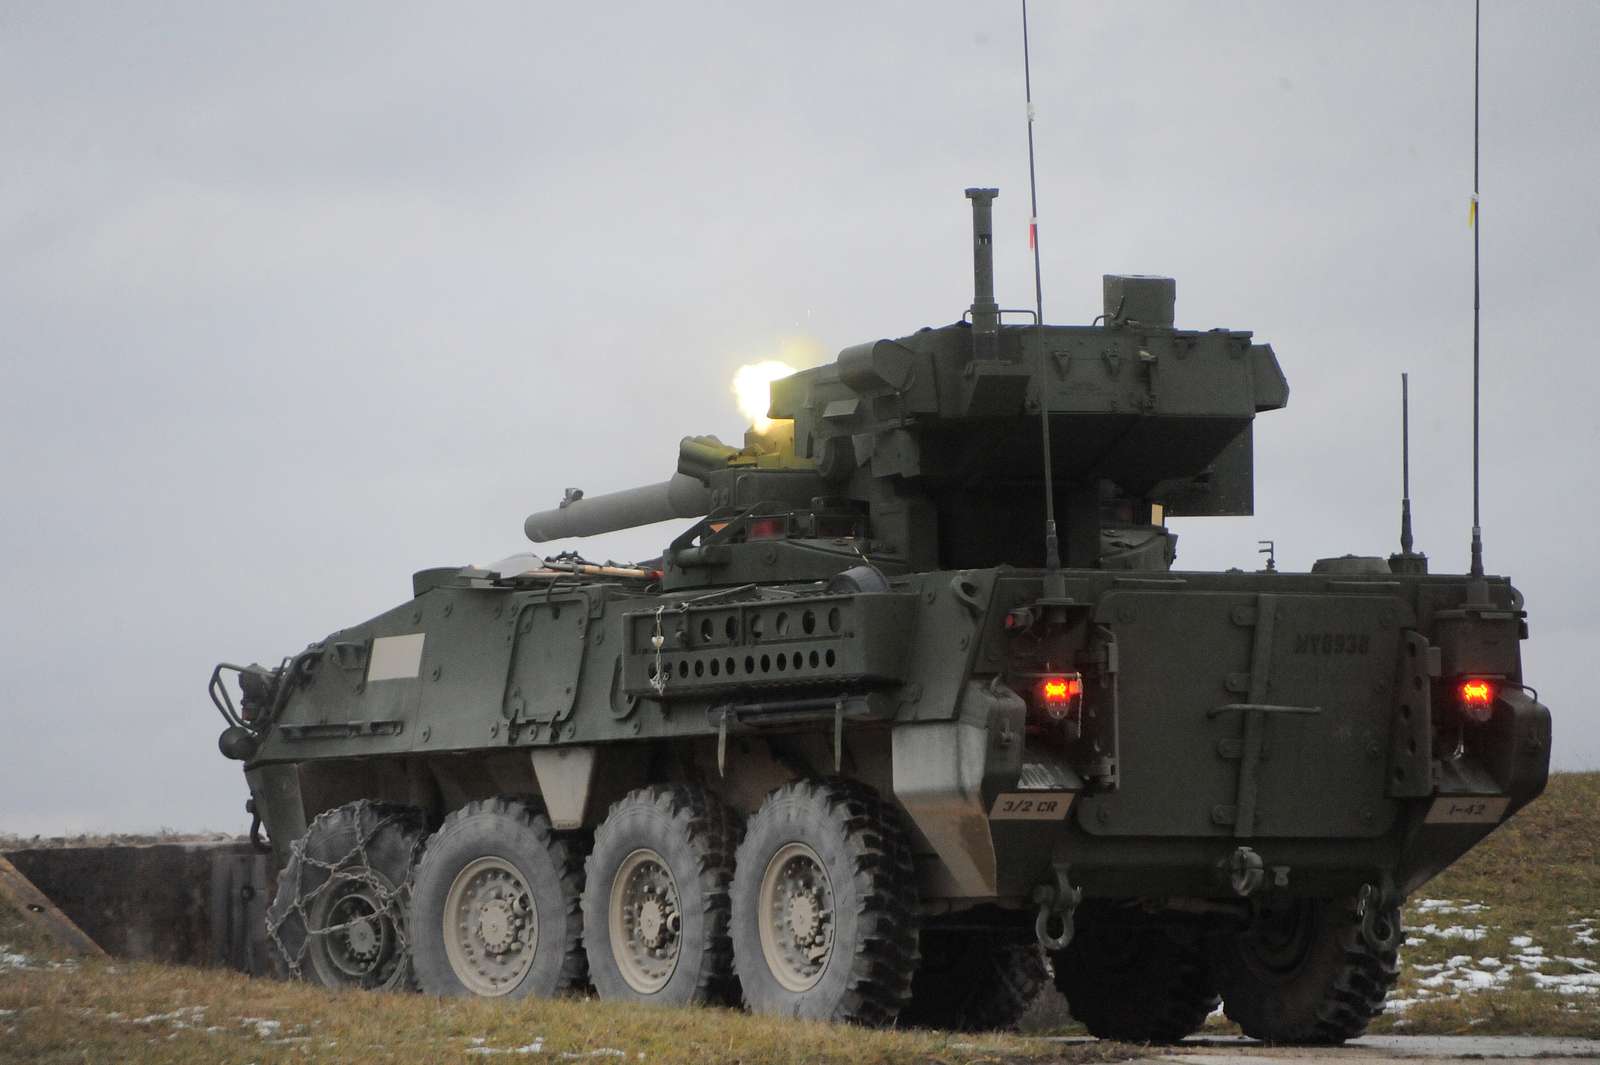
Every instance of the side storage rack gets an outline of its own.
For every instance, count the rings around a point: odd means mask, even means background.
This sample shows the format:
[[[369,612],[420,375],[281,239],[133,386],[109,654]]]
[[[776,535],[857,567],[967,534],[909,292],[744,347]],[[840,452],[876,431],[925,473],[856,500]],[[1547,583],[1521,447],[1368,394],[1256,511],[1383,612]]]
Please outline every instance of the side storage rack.
[[[623,682],[627,694],[659,700],[729,698],[740,692],[811,690],[859,691],[901,684],[916,617],[917,595],[904,593],[856,593],[663,607],[625,615],[626,652]]]

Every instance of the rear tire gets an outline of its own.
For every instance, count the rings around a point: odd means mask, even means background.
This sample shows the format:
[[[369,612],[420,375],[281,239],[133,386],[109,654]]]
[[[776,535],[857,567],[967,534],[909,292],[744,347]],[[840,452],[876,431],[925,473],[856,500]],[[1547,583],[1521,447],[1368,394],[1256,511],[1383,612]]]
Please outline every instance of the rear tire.
[[[1163,927],[1113,922],[1101,909],[1099,921],[1094,913],[1080,913],[1080,925],[1070,945],[1052,956],[1055,984],[1065,997],[1071,1014],[1098,1038],[1138,1043],[1175,1043],[1199,1030],[1219,1002],[1203,946]]]
[[[910,836],[897,809],[864,784],[834,778],[791,782],[772,792],[752,819],[738,852],[732,889],[734,961],[747,1005],[756,1013],[880,1026],[891,1025],[910,998],[911,982],[919,962],[915,917],[917,902]]]
[[[1371,1020],[1382,1012],[1386,996],[1399,977],[1398,948],[1403,937],[1397,908],[1379,912],[1373,925],[1381,946],[1370,945],[1363,934],[1355,898],[1289,900],[1262,915],[1253,928],[1218,939],[1215,962],[1227,1014],[1249,1037],[1266,1042],[1323,1045],[1337,1044],[1363,1034]]]
[[[579,855],[551,829],[548,819],[524,802],[501,797],[472,803],[450,814],[428,843],[413,877],[412,902],[415,971],[422,990],[434,995],[520,998],[530,996],[548,997],[582,986],[586,972],[579,907],[582,879]]]
[[[314,819],[304,836],[294,842],[265,921],[276,965],[284,976],[336,988],[396,989],[413,987],[406,885],[426,834],[421,812],[406,805],[361,800],[323,812]]]
[[[591,981],[602,999],[674,1005],[737,1004],[739,987],[733,974],[729,888],[733,875],[737,830],[734,814],[701,788],[681,785],[640,788],[613,805],[597,833],[586,866],[586,885],[583,897],[584,937]]]
[[[963,1031],[1009,1030],[1017,1025],[1049,978],[1043,951],[1036,942],[1008,940],[997,931],[941,931],[924,929],[920,935],[921,965],[913,979],[910,1004],[899,1014],[900,1025]]]

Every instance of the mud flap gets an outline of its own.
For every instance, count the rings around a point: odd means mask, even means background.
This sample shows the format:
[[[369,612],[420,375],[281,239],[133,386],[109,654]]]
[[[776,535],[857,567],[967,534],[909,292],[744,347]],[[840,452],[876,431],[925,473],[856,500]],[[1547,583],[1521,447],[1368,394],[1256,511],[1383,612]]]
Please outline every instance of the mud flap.
[[[996,855],[990,828],[984,788],[986,773],[1004,772],[1009,767],[1013,777],[1020,769],[1020,743],[1002,741],[1002,735],[1019,736],[1026,709],[1022,699],[1009,689],[969,680],[963,693],[960,713],[957,720],[899,725],[892,733],[894,795],[939,859],[953,886],[952,895],[985,897],[997,894]]]

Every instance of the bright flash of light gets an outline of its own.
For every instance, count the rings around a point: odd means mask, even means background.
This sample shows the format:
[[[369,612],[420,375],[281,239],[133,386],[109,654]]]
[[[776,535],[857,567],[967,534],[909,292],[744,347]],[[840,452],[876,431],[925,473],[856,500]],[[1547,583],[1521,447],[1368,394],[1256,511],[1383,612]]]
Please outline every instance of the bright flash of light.
[[[766,433],[774,421],[766,416],[770,403],[769,387],[772,382],[791,376],[797,369],[779,360],[765,360],[740,366],[734,374],[732,386],[741,414],[749,420],[752,428],[758,433]]]

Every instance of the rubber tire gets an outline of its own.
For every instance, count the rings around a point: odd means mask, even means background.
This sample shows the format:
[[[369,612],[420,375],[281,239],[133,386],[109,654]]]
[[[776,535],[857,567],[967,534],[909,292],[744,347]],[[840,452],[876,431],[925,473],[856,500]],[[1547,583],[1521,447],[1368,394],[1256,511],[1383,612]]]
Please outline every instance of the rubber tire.
[[[1204,945],[1157,926],[1141,927],[1108,920],[1095,921],[1093,913],[1081,914],[1072,943],[1052,955],[1055,985],[1064,996],[1072,1016],[1098,1038],[1134,1043],[1174,1044],[1200,1029],[1219,1002]]]
[[[426,835],[423,813],[407,805],[361,800],[322,812],[312,822],[303,836],[293,842],[266,919],[274,966],[283,978],[303,980],[334,988],[349,987],[392,990],[414,988],[407,922],[407,884]],[[399,921],[398,954],[369,979],[337,979],[331,971],[335,968],[326,955],[325,937],[308,935],[306,911],[333,875],[321,862],[343,874],[360,876],[363,865],[380,879],[380,890],[392,894]]]
[[[613,805],[594,837],[594,845],[585,866],[585,888],[582,901],[584,938],[591,982],[601,999],[668,1005],[737,1004],[740,998],[732,961],[730,889],[739,829],[735,815],[702,788],[685,785],[665,785],[637,789]],[[680,951],[675,970],[662,988],[652,993],[641,993],[624,980],[610,944],[610,899],[614,878],[626,858],[641,847],[660,854],[678,889],[681,912]]]
[[[1399,977],[1398,947],[1403,940],[1399,910],[1391,908],[1378,921],[1388,936],[1382,949],[1369,946],[1361,932],[1357,904],[1353,897],[1302,901],[1300,919],[1312,921],[1304,955],[1293,969],[1270,973],[1255,961],[1248,932],[1219,937],[1213,959],[1227,1015],[1251,1038],[1271,1043],[1318,1045],[1335,1045],[1360,1035],[1383,1010],[1386,997]]]
[[[734,962],[747,1006],[756,1013],[880,1026],[891,1025],[910,999],[912,978],[919,965],[916,884],[910,835],[899,811],[866,785],[837,778],[797,780],[772,792],[749,823],[737,856],[732,892]],[[817,984],[802,992],[789,991],[777,981],[764,955],[757,923],[761,883],[770,858],[789,842],[802,842],[816,852],[831,882],[834,905],[834,939],[830,956]]]
[[[504,998],[550,997],[582,987],[586,978],[580,907],[582,884],[581,855],[556,833],[538,806],[516,799],[494,798],[471,803],[451,813],[428,842],[414,875],[411,892],[415,972],[421,990],[433,995],[462,997],[474,995],[455,972],[446,951],[443,932],[444,906],[455,878],[472,860],[497,855],[514,866],[526,882],[539,926],[534,963]]]
[[[923,961],[913,980],[910,1004],[900,1012],[899,1025],[972,1032],[1014,1029],[1049,979],[1044,952],[1036,942],[1006,939],[991,931],[940,931],[923,929],[918,940]]]

